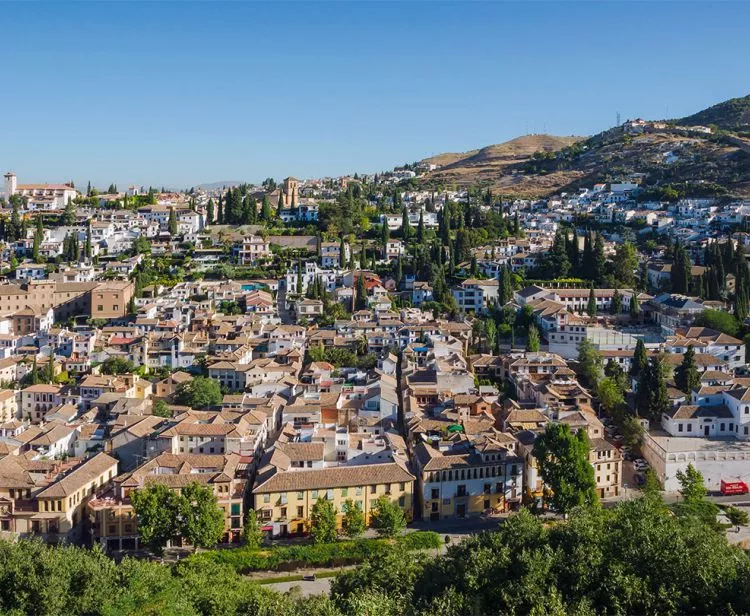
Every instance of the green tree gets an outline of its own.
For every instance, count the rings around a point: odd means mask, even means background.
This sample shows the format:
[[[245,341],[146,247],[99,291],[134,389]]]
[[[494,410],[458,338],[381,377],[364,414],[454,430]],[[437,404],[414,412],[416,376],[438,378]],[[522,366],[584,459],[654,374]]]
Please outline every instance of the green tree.
[[[402,211],[402,215],[401,234],[404,242],[408,242],[411,236],[411,229],[408,214],[408,209],[404,206]]]
[[[243,530],[243,539],[244,543],[248,548],[255,549],[259,548],[262,544],[263,540],[263,532],[256,511],[253,509],[249,509],[246,514]]]
[[[74,225],[76,221],[76,207],[71,199],[69,198],[64,209],[62,217],[62,221],[63,225],[70,226]]]
[[[170,210],[168,220],[168,230],[171,236],[177,235],[178,231],[178,226],[175,209],[172,207]]]
[[[623,287],[631,289],[635,288],[636,282],[636,273],[639,267],[639,259],[637,250],[631,243],[627,241],[616,246],[615,253],[612,260],[612,273],[617,285]]]
[[[579,348],[578,361],[580,372],[592,388],[596,388],[602,376],[602,362],[601,355],[591,341],[584,339],[579,344]]]
[[[36,218],[36,222],[35,231],[33,239],[32,254],[32,258],[35,263],[39,263],[41,259],[40,250],[43,239],[44,230],[42,224],[42,217],[40,213]]]
[[[707,494],[702,474],[691,464],[684,470],[677,470],[676,477],[680,485],[680,493],[686,503],[695,503],[704,500]]]
[[[339,244],[339,267],[343,270],[346,266],[346,244],[344,238],[342,237]]]
[[[637,378],[648,368],[648,357],[644,343],[642,338],[638,338],[635,347],[633,359],[631,363],[630,374],[633,377]]]
[[[138,490],[131,490],[130,497],[133,508],[138,520],[138,530],[140,541],[157,554],[161,554],[169,542],[179,538],[179,527],[176,516],[180,510],[179,503],[179,495],[162,484],[151,483]]]
[[[597,313],[597,306],[595,294],[593,284],[590,289],[587,305],[587,314],[591,317],[595,317]]]
[[[640,309],[640,305],[636,296],[635,292],[630,296],[629,305],[629,314],[632,319],[637,319],[640,315],[641,310]]]
[[[39,374],[36,357],[34,357],[32,368],[30,374],[30,384],[33,385],[39,384],[41,381]]]
[[[360,504],[355,502],[351,499],[347,499],[344,503],[342,509],[343,513],[342,526],[342,530],[345,535],[351,538],[355,538],[359,536],[364,532],[366,527],[365,518]]]
[[[179,532],[193,547],[207,548],[216,545],[221,539],[225,531],[225,517],[223,509],[218,506],[218,501],[211,486],[202,486],[194,481],[186,486],[182,488],[179,501]]]
[[[50,355],[45,365],[45,372],[44,379],[45,383],[51,384],[55,382],[55,360],[54,355]]]
[[[612,299],[611,306],[611,313],[614,315],[619,315],[622,310],[622,296],[618,289],[615,289]]]
[[[699,315],[695,322],[695,326],[702,326],[722,332],[734,337],[738,336],[740,327],[736,319],[730,313],[719,310],[706,309]]]
[[[102,363],[101,368],[102,373],[108,375],[112,375],[129,374],[135,372],[135,366],[132,361],[124,359],[120,357],[109,357]]]
[[[311,514],[311,527],[310,532],[315,544],[335,542],[337,534],[337,514],[332,502],[326,499],[319,499],[313,506]]]
[[[538,436],[533,446],[533,454],[537,461],[541,477],[552,492],[550,501],[557,511],[567,514],[575,507],[583,505],[591,505],[597,502],[596,485],[594,470],[588,459],[589,446],[586,434],[582,429],[575,434],[571,433],[569,425],[561,423],[548,424],[545,431]]]
[[[167,404],[164,400],[158,399],[153,402],[152,409],[152,414],[159,417],[168,418],[172,416],[172,414]]]
[[[540,339],[538,330],[534,324],[530,325],[528,330],[527,345],[527,351],[532,352],[538,352],[540,348]]]
[[[397,504],[392,502],[387,496],[383,495],[377,499],[371,513],[371,524],[380,536],[388,537],[392,537],[396,535],[405,527],[406,523],[403,511]]]
[[[358,310],[366,309],[368,305],[367,288],[364,274],[361,271],[356,281],[355,288],[355,308]]]
[[[700,387],[700,376],[697,369],[695,359],[695,352],[691,344],[683,355],[683,360],[675,371],[674,378],[677,388],[688,394]]]
[[[220,405],[223,399],[220,386],[217,380],[206,377],[200,376],[191,380],[178,384],[176,391],[176,401],[180,404],[189,406],[195,409],[205,409],[212,406]]]
[[[622,392],[615,381],[610,378],[603,378],[598,386],[597,391],[601,406],[605,411],[610,416],[623,406],[625,402]]]
[[[423,244],[425,241],[425,229],[423,215],[423,210],[420,210],[420,215],[416,235],[416,239],[419,244]]]

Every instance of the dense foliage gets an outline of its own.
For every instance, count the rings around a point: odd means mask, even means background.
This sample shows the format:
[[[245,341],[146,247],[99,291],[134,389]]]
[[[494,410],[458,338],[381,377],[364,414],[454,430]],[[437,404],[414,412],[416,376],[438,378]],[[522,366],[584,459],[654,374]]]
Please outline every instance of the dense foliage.
[[[426,554],[415,555],[382,539],[368,543],[379,546],[359,568],[342,573],[334,580],[330,596],[301,599],[267,590],[239,576],[232,567],[221,564],[216,556],[246,551],[226,550],[198,555],[173,567],[128,559],[117,565],[98,550],[45,547],[38,541],[0,542],[0,612],[12,614],[210,614],[338,616],[344,614],[390,616],[516,614],[741,614],[750,611],[750,556],[729,544],[721,532],[688,509],[673,514],[657,496],[651,494],[609,510],[596,507],[573,510],[569,521],[546,524],[525,511],[511,518],[496,531],[481,533],[449,547],[446,555],[432,559]],[[327,550],[331,545],[277,548]],[[701,503],[700,495],[690,492],[690,499]],[[365,547],[367,541],[345,542]]]

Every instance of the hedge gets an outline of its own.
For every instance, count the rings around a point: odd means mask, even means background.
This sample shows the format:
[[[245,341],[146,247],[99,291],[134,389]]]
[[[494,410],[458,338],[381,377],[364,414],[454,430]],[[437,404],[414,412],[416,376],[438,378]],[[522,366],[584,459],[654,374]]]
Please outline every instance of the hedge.
[[[333,567],[357,564],[369,558],[385,553],[394,543],[409,551],[423,549],[439,548],[442,544],[439,533],[431,531],[418,531],[390,539],[363,539],[343,541],[318,545],[306,544],[283,546],[276,546],[269,548],[242,548],[206,551],[194,555],[189,558],[196,561],[207,560],[230,566],[238,573],[242,574],[254,571],[291,571],[299,568],[318,567]]]

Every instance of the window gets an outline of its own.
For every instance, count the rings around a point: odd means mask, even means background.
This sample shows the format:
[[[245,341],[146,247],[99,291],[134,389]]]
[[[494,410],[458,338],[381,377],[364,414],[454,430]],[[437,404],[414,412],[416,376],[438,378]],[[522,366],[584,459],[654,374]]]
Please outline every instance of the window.
[[[439,489],[435,489],[434,487],[431,491],[431,499],[439,499]],[[747,434],[747,427],[745,430]]]
[[[341,498],[346,498],[348,495],[349,497],[349,488],[341,488]]]
[[[266,504],[270,503],[270,494],[264,494],[263,497],[263,502]]]
[[[404,507],[405,505],[405,496],[402,496],[400,497],[398,502],[400,507]]]
[[[297,500],[303,500],[304,498],[304,492],[299,491],[298,493],[297,491]]]
[[[297,509],[297,517],[300,518],[304,517],[304,509],[302,506],[298,506]]]
[[[681,423],[679,424],[678,425],[678,432],[683,432],[683,424]]]
[[[101,312],[102,310],[103,312],[103,305],[98,305],[97,307],[97,311]]]
[[[313,490],[311,496],[313,500],[317,501],[318,499],[318,490]]]
[[[687,432],[692,432],[692,424],[687,424]]]
[[[370,494],[376,494],[377,490],[377,486],[375,485],[371,485],[370,488]]]
[[[287,517],[287,509],[286,507],[282,507],[281,510],[281,518],[284,519]]]

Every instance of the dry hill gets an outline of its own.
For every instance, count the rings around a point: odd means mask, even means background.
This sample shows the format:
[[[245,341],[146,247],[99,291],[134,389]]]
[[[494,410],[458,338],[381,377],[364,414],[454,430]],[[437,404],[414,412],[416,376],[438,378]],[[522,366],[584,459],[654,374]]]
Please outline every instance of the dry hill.
[[[425,160],[442,166],[422,177],[422,183],[429,188],[477,185],[492,187],[495,193],[527,197],[543,197],[600,182],[619,181],[635,177],[647,187],[658,189],[667,185],[679,188],[680,194],[691,195],[750,197],[750,131],[750,97],[725,102],[681,120],[648,124],[641,132],[623,127],[616,127],[589,138],[540,135],[525,136],[500,144],[460,154],[444,154]],[[689,128],[696,125],[711,125],[719,129],[708,135]]]

